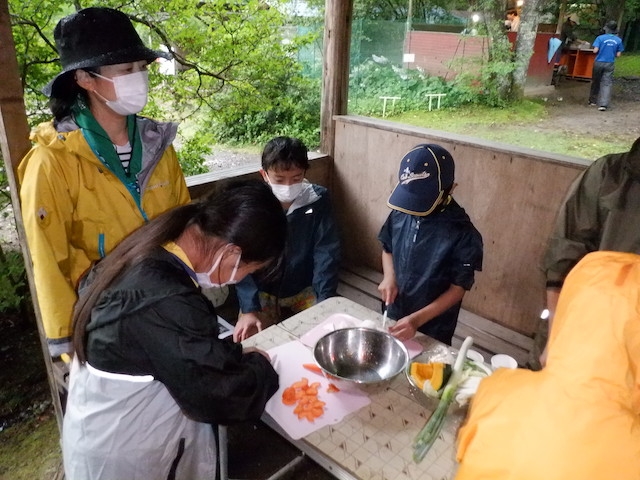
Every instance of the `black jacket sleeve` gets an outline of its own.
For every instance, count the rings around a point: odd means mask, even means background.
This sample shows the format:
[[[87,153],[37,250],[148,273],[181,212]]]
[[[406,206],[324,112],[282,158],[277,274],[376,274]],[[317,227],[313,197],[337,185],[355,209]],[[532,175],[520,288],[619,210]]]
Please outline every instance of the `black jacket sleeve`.
[[[199,302],[179,296],[167,299],[145,315],[144,328],[129,332],[130,336],[135,338],[148,358],[154,377],[165,385],[187,416],[198,421],[225,425],[259,418],[263,412],[267,401],[278,390],[278,376],[266,358],[257,353],[243,354],[241,345],[219,340],[215,314],[208,307],[205,301]]]

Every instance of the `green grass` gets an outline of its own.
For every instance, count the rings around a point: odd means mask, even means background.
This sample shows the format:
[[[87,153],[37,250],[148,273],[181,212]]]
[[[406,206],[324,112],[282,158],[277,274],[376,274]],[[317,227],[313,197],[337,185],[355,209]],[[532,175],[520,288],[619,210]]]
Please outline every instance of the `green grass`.
[[[53,478],[61,462],[60,438],[56,420],[52,413],[27,422],[14,425],[0,432],[0,480],[28,480]]]
[[[622,56],[617,59],[615,63],[615,76],[620,77],[640,77],[640,52],[635,52],[633,53],[623,53]]]
[[[452,109],[445,109],[433,111],[420,111],[408,112],[394,116],[387,119],[412,125],[466,135],[477,138],[544,151],[594,160],[608,153],[627,151],[630,146],[629,139],[625,136],[608,135],[598,138],[571,127],[559,129],[545,124],[548,117],[544,102],[533,100],[525,100],[520,103],[499,109],[480,106],[470,106]]]

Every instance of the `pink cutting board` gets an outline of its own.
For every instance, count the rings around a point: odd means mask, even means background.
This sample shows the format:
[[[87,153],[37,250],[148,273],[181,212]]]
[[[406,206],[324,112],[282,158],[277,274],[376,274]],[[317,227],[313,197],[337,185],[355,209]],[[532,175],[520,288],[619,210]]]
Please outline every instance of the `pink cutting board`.
[[[361,327],[364,321],[350,315],[342,313],[333,314],[300,337],[300,341],[304,344],[313,349],[317,341],[322,337],[331,331],[346,328]],[[414,358],[423,351],[423,346],[415,340],[411,339],[403,342],[408,352],[410,358]]]
[[[327,393],[327,388],[330,382],[322,375],[311,372],[302,366],[306,363],[315,363],[311,350],[299,341],[293,341],[274,348],[268,351],[275,369],[278,373],[280,385],[279,389],[266,405],[266,411],[291,438],[296,439],[304,437],[325,426],[338,423],[347,415],[354,412],[371,403],[369,397],[355,386],[345,388],[342,384],[340,392]],[[286,406],[281,402],[283,390],[303,377],[307,377],[309,383],[320,382],[318,398],[326,403],[324,415],[318,418],[312,423],[305,419],[301,420],[293,412],[295,406]]]

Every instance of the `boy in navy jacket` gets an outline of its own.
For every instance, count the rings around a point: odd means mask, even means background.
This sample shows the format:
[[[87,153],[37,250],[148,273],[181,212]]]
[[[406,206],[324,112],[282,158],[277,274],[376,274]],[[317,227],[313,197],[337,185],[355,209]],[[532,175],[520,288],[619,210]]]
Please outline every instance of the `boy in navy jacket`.
[[[419,144],[406,154],[400,163],[399,180],[387,203],[392,210],[378,236],[383,248],[382,261],[384,277],[378,288],[383,302],[387,305],[389,318],[398,319],[397,323],[389,328],[390,333],[401,340],[412,338],[418,330],[450,346],[456,326],[462,298],[474,283],[474,271],[481,271],[483,252],[482,238],[463,209],[451,196],[454,186],[454,161],[449,152],[441,146],[432,144]]]
[[[286,212],[288,223],[287,246],[278,272],[268,278],[260,278],[254,275],[248,275],[236,287],[240,308],[240,315],[234,330],[234,341],[241,341],[262,328],[263,322],[269,325],[286,318],[336,294],[338,283],[340,256],[340,243],[338,231],[332,213],[327,188],[308,182],[304,177],[309,165],[307,148],[299,139],[287,137],[276,137],[267,143],[262,154],[262,177],[270,186]]]

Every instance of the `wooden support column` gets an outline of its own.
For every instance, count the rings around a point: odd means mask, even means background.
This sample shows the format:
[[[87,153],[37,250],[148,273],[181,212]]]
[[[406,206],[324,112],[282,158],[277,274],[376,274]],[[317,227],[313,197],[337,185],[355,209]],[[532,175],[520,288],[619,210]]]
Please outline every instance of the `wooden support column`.
[[[16,174],[18,164],[31,147],[28,125],[14,42],[12,34],[8,5],[8,0],[0,0],[0,66],[0,86],[0,143],[3,161],[9,184],[14,216],[26,269],[45,363],[54,406],[59,428],[62,426],[62,408],[57,386],[54,376],[52,361],[48,351],[34,284],[31,258],[25,237],[19,200],[19,190]]]
[[[353,0],[325,0],[325,22],[323,48],[324,52],[323,59],[323,78],[321,108],[321,152],[333,156],[335,141],[335,124],[333,120],[333,115],[342,115],[347,113],[348,88],[351,32],[353,8]]]

